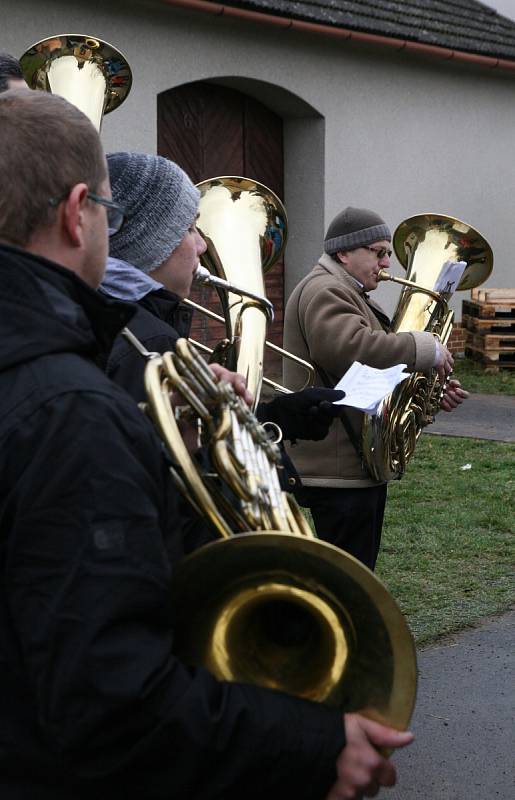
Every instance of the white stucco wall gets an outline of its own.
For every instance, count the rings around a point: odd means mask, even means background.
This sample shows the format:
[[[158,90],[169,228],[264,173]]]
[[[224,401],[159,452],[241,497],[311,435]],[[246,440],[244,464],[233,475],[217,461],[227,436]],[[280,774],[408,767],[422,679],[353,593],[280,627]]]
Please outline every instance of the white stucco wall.
[[[251,24],[183,12],[158,2],[108,0],[71,3],[67,0],[1,0],[0,48],[19,56],[35,41],[57,33],[78,32],[105,38],[125,53],[134,73],[133,89],[123,107],[105,119],[102,134],[106,150],[127,149],[156,152],[156,97],[159,92],[190,81],[219,78],[244,88],[244,80],[252,79],[250,90],[285,118],[285,200],[290,219],[290,240],[287,252],[287,292],[305,274],[320,251],[325,225],[347,204],[369,207],[381,213],[393,228],[401,219],[427,210],[459,216],[479,229],[492,245],[495,255],[494,272],[486,286],[515,286],[512,254],[515,250],[515,80],[515,74],[425,59]],[[392,309],[397,288],[386,284],[376,294],[388,310]],[[460,310],[462,295],[454,306]]]

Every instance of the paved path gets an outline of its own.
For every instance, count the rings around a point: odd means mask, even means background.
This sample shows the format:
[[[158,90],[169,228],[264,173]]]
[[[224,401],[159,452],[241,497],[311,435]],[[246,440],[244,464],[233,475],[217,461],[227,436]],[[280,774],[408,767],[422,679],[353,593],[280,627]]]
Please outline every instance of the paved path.
[[[418,655],[419,679],[417,702],[411,727],[416,736],[415,743],[393,756],[398,772],[398,784],[394,789],[381,791],[380,796],[386,800],[511,800],[515,797],[515,612],[484,623],[479,627],[448,638],[436,645],[423,650]]]
[[[515,611],[496,619],[487,621],[477,628],[450,637],[418,653],[419,680],[417,702],[411,727],[417,736],[411,747],[393,756],[398,769],[398,785],[390,791],[383,790],[379,795],[386,800],[511,800],[515,797]],[[515,443],[515,396],[474,394],[463,405],[450,414],[439,412],[435,423],[424,430],[427,434],[476,438]]]
[[[515,443],[515,396],[505,395],[472,394],[469,399],[451,413],[440,412],[436,417],[436,422],[424,429],[428,434],[488,439]]]

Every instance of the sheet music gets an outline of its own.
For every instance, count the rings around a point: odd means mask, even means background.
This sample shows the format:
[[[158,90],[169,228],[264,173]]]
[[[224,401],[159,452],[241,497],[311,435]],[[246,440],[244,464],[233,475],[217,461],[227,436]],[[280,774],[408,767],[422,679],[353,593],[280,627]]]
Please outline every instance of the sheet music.
[[[453,294],[456,290],[468,262],[462,261],[455,262],[453,261],[446,261],[442,266],[440,273],[435,283],[433,290],[446,293]]]
[[[355,361],[334,388],[344,390],[347,396],[334,403],[350,406],[372,415],[376,413],[380,403],[399,383],[410,376],[405,372],[406,364],[399,364],[386,369],[378,369]]]

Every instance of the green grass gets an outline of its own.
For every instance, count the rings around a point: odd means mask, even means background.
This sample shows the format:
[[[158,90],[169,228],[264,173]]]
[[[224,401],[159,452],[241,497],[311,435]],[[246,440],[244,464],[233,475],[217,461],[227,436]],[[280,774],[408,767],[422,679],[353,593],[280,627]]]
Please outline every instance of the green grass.
[[[381,550],[376,571],[405,613],[418,644],[429,642],[443,635],[474,624],[483,618],[507,610],[514,600],[512,567],[515,559],[514,515],[515,501],[515,446],[480,440],[422,436],[407,473],[401,482],[390,483]],[[461,466],[469,463],[472,469],[462,471]]]
[[[380,552],[376,573],[403,609],[418,646],[426,644],[442,636],[476,624],[483,618],[507,611],[514,601],[513,565],[515,560],[515,446],[491,441],[424,435],[418,442],[416,452],[403,479],[390,483]],[[471,469],[461,470],[465,464],[471,464]]]
[[[466,358],[455,358],[454,372],[454,376],[460,380],[464,388],[471,392],[477,393],[494,394],[515,394],[515,369],[502,369],[496,373],[485,372],[482,366],[476,362]]]

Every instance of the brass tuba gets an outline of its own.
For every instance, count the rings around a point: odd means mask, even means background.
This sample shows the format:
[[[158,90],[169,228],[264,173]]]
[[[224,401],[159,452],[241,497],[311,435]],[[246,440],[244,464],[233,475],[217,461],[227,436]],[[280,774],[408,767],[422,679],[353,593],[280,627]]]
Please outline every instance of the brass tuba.
[[[220,176],[199,183],[200,199],[197,226],[207,245],[207,250],[201,258],[205,271],[197,270],[196,280],[215,286],[221,302],[226,330],[226,338],[215,348],[212,359],[243,375],[256,405],[259,398],[263,376],[264,349],[268,324],[273,321],[273,306],[265,297],[264,275],[283,254],[287,236],[287,217],[283,204],[273,192],[261,183],[244,177],[232,176]],[[205,310],[194,303],[195,308]]]
[[[456,288],[462,290],[474,288],[486,280],[493,268],[493,253],[488,243],[481,234],[469,225],[453,217],[436,214],[423,214],[406,219],[397,228],[393,237],[393,246],[398,259],[407,272],[406,280],[394,277],[382,269],[378,277],[404,285],[391,324],[392,332],[423,331],[430,332],[446,345],[451,335],[454,312],[449,309],[450,292],[434,290],[445,262],[464,261],[467,265]],[[364,463],[371,474],[378,482],[401,478],[413,453],[422,428],[434,421],[444,389],[440,384],[437,374],[434,369],[431,374],[413,373],[382,401],[375,416],[365,415],[362,430],[362,450]]]
[[[294,500],[280,489],[278,478],[279,451],[241,399],[226,382],[215,382],[207,364],[187,340],[178,340],[175,353],[148,353],[127,330],[126,336],[148,360],[145,375],[147,411],[171,455],[176,483],[201,516],[210,521],[219,539],[199,548],[180,563],[174,581],[174,651],[186,664],[203,665],[221,680],[258,684],[350,711],[358,711],[401,730],[407,726],[414,706],[416,686],[416,659],[412,637],[400,609],[375,575],[353,557],[327,543],[316,539]],[[180,430],[181,419],[193,415],[209,462],[201,467],[188,455]],[[171,409],[170,391],[177,390],[184,399],[186,409]]]
[[[213,350],[197,342],[195,346],[211,354],[210,359],[244,375],[254,399],[253,408],[258,404],[262,382],[278,392],[289,393],[288,389],[263,375],[264,347],[268,348],[297,363],[307,373],[304,387],[313,383],[314,370],[311,364],[265,339],[268,325],[275,319],[273,305],[266,297],[263,277],[283,255],[287,237],[287,217],[285,208],[277,196],[265,185],[245,177],[235,176],[220,176],[197,184],[201,194],[197,227],[208,245],[193,280],[216,289],[224,316],[188,299],[184,303],[225,325],[227,335]]]
[[[79,34],[60,34],[41,40],[30,47],[21,57],[20,63],[26,82],[30,88],[58,94],[83,111],[99,131],[104,113],[108,113],[119,107],[126,98],[130,90],[132,81],[131,70],[124,56],[110,44],[95,37]]]

